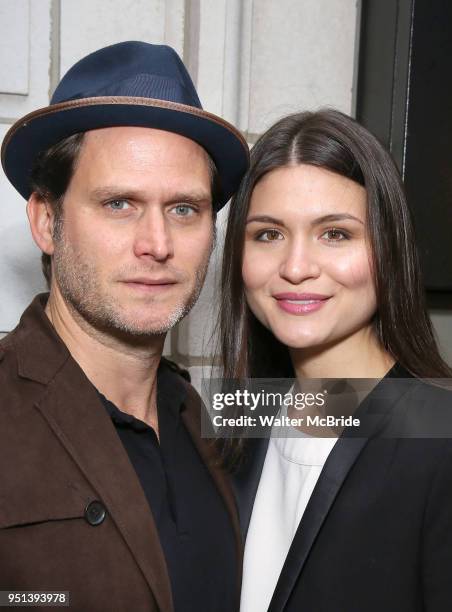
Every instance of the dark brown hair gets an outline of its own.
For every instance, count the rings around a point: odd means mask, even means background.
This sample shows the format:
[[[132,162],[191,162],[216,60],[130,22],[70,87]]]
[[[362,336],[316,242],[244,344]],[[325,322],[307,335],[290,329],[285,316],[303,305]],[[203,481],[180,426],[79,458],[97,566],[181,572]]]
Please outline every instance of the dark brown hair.
[[[77,133],[66,138],[38,155],[31,172],[31,189],[43,200],[47,200],[53,208],[55,217],[54,222],[54,237],[57,238],[62,229],[63,219],[63,200],[76,166],[83,144],[84,133]],[[219,174],[212,159],[208,154],[208,160],[211,177],[211,187],[213,211],[213,223],[216,219],[216,211],[215,204],[219,199],[221,191],[221,183]],[[41,261],[42,269],[49,289],[51,282],[51,256],[42,252]]]
[[[56,237],[61,229],[63,211],[62,206],[64,197],[75,169],[83,143],[84,133],[77,133],[66,138],[38,155],[35,161],[31,174],[31,185],[32,191],[36,192],[40,199],[49,201],[54,212],[54,236]],[[43,252],[41,256],[42,270],[49,288],[51,283],[51,256]]]
[[[353,119],[334,109],[295,114],[280,120],[261,137],[251,151],[251,166],[231,204],[225,240],[221,284],[220,339],[225,379],[243,379],[249,377],[293,377],[293,370],[288,351],[256,318],[247,306],[241,274],[246,220],[253,190],[262,177],[276,168],[304,163],[326,169],[352,180],[365,187],[367,195],[367,227],[372,255],[377,302],[377,311],[374,317],[374,330],[383,347],[404,367],[417,377],[451,377],[452,371],[440,356],[426,308],[425,299],[412,223],[399,173],[391,157],[375,137]]]

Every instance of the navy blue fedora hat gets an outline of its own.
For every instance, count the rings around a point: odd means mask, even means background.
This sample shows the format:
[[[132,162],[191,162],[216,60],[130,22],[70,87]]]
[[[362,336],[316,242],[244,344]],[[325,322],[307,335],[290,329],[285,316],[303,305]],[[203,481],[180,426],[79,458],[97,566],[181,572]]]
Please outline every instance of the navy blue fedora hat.
[[[55,91],[49,106],[30,113],[15,123],[6,134],[1,148],[1,161],[6,177],[26,200],[31,195],[30,176],[34,161],[39,153],[74,133],[115,126],[135,126],[156,128],[180,134],[197,142],[209,153],[217,168],[220,179],[221,200],[215,203],[217,209],[221,208],[236,191],[249,162],[248,147],[240,132],[221,118],[203,110],[191,78],[177,53],[170,47],[129,40],[101,49],[78,61],[64,76]]]

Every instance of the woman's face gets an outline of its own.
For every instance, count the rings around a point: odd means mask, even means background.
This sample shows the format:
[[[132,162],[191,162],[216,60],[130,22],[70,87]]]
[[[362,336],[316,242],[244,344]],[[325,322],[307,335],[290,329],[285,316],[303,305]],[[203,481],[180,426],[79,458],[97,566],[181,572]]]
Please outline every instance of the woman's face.
[[[254,189],[247,218],[242,272],[248,304],[255,315],[281,342],[292,348],[319,347],[327,343],[335,343],[353,335],[369,330],[371,319],[376,310],[376,298],[366,231],[366,190],[351,180],[327,170],[303,164],[275,169],[264,176]]]

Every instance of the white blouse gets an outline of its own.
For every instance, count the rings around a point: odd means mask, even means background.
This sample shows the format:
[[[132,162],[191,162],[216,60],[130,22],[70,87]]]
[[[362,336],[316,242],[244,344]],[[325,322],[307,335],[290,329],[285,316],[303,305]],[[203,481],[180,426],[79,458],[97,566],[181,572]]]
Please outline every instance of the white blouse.
[[[240,612],[265,612],[269,605],[286,557],[299,523],[328,456],[338,438],[315,438],[301,432],[294,430],[295,437],[278,437],[278,428],[273,428],[255,500],[245,546],[242,594]]]

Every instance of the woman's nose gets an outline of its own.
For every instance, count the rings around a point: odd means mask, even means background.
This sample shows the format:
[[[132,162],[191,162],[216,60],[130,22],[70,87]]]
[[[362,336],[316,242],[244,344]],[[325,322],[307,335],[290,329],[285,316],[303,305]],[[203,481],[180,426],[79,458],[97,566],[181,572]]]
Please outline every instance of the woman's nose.
[[[310,278],[317,278],[321,272],[321,268],[314,245],[310,245],[305,241],[298,240],[289,245],[280,267],[280,276],[292,284],[299,284],[303,281]]]

